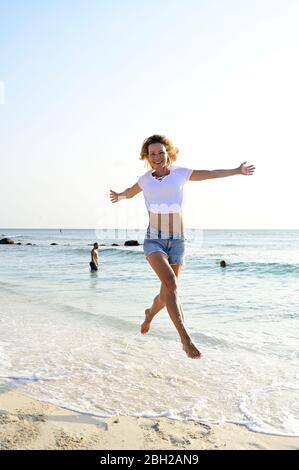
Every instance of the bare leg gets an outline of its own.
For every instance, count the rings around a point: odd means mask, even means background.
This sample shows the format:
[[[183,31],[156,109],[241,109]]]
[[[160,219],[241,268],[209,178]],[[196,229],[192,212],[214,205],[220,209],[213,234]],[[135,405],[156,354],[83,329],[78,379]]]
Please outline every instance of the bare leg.
[[[184,325],[179,302],[176,277],[167,260],[166,256],[157,252],[148,256],[148,261],[152,268],[160,279],[165,293],[165,302],[169,315],[175,326],[181,339],[184,350],[189,358],[201,358],[201,353],[193,343]]]
[[[145,319],[141,326],[141,334],[145,334],[149,331],[151,322],[157,313],[158,313],[166,306],[165,289],[163,289],[163,284],[161,284],[160,293],[154,298],[152,306],[148,309],[145,310]],[[173,270],[175,274],[177,279],[178,279],[180,273],[183,265],[170,265]],[[179,306],[182,318],[184,323],[184,316],[182,306],[179,301]]]
[[[149,330],[150,329],[150,325],[155,315],[160,311],[166,306],[166,302],[161,300],[161,297],[159,293],[154,299],[153,303],[151,307],[151,308],[145,310],[145,319],[141,326],[141,332],[142,334],[146,334]]]

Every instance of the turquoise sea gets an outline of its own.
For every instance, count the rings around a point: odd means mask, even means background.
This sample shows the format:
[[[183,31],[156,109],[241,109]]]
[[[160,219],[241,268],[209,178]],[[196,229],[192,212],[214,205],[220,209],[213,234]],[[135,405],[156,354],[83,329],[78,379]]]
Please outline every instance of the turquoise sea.
[[[138,332],[145,312],[159,289],[159,283],[144,258],[142,247],[123,247],[124,240],[133,238],[143,242],[144,230],[33,230],[0,228],[0,235],[10,237],[23,245],[0,245],[0,390],[16,389],[33,397],[70,408],[103,416],[127,415],[136,416],[163,416],[181,420],[190,419],[208,423],[235,422],[257,432],[293,436],[299,436],[299,369],[298,365],[299,259],[299,230],[187,230],[187,259],[180,281],[180,295],[187,327],[205,357],[197,362],[187,358],[181,348],[178,336],[165,309],[158,314],[148,335],[143,336]],[[116,243],[121,246],[100,246],[100,270],[94,274],[89,271],[90,249],[94,241],[109,245]],[[218,265],[221,259],[226,259],[227,266],[224,270]]]

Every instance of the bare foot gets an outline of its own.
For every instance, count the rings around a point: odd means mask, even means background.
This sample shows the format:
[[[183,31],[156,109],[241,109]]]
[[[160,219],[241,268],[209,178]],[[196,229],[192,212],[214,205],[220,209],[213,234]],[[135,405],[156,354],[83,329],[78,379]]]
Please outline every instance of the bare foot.
[[[151,322],[152,321],[152,317],[150,315],[150,309],[146,309],[145,312],[145,319],[141,326],[141,332],[142,334],[146,334],[149,331]]]
[[[193,359],[200,359],[202,356],[202,354],[197,348],[190,340],[189,342],[183,343],[183,350],[186,352],[187,356]]]

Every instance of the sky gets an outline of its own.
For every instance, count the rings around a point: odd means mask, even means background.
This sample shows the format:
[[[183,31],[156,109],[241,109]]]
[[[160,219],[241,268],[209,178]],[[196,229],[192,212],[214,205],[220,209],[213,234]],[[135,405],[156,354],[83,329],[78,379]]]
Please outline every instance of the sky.
[[[299,118],[299,2],[295,0],[108,0],[45,0],[41,2],[37,0],[0,1],[0,228],[146,228],[147,218],[142,192],[133,199],[110,204],[109,189],[120,192],[134,184],[147,169],[138,157],[144,138],[157,133],[167,135],[180,150],[177,165],[194,169],[232,169],[245,161],[256,166],[255,175],[248,177],[240,175],[221,179],[186,183],[185,219],[187,227],[214,229],[299,229],[298,204],[299,145],[298,140]]]

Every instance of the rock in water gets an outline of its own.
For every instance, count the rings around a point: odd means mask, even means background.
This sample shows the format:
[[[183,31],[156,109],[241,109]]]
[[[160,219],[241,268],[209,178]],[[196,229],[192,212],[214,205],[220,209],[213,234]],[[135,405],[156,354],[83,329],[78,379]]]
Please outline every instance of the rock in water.
[[[125,241],[124,246],[138,246],[140,245],[138,241],[136,240],[127,240],[129,241]]]
[[[14,244],[15,242],[15,241],[8,238],[4,238],[0,240],[0,244]]]

